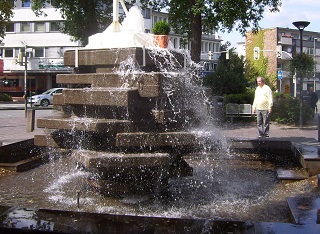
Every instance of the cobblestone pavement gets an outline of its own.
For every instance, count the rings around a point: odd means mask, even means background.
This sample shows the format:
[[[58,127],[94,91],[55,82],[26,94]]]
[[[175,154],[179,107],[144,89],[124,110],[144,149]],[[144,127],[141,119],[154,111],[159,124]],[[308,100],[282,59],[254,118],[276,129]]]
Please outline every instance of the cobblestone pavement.
[[[3,145],[27,139],[33,138],[35,134],[43,133],[42,129],[35,128],[35,132],[27,132],[26,124],[27,120],[25,117],[24,104],[6,104],[0,103],[0,141]],[[304,139],[310,139],[310,138],[318,140],[318,115],[304,127],[303,128],[280,125],[275,123],[271,123],[270,130],[270,139],[275,140],[280,138],[295,141],[300,141]],[[244,138],[255,139],[259,136],[255,122],[244,123],[238,122],[230,123],[230,121],[215,125],[220,131],[221,135],[230,138]],[[51,109],[45,110],[36,110],[36,118],[38,117],[51,116],[56,114],[56,110]],[[9,110],[11,111],[4,111]]]

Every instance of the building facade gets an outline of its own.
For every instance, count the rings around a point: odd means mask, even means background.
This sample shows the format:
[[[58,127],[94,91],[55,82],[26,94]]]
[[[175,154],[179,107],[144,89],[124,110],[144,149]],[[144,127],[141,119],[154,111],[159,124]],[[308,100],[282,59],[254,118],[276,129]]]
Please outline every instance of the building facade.
[[[285,93],[289,93],[293,96],[300,95],[300,88],[305,96],[311,86],[320,94],[320,40],[318,43],[318,38],[320,39],[320,32],[303,31],[302,38],[300,38],[300,30],[278,27],[274,28],[263,29],[256,34],[252,32],[248,32],[246,35],[246,58],[253,58],[252,54],[254,53],[254,47],[259,47],[260,51],[260,60],[262,57],[267,58],[267,73],[268,75],[277,79],[277,90]],[[290,64],[295,54],[300,53],[300,40],[302,40],[302,51],[314,57],[315,65],[313,77],[296,77],[294,73],[290,71]]]
[[[52,87],[58,87],[55,81],[57,74],[74,72],[72,68],[64,66],[63,61],[64,52],[68,50],[72,50],[80,46],[79,42],[72,41],[70,36],[64,34],[59,31],[59,26],[64,21],[59,11],[52,7],[50,3],[46,3],[46,8],[42,10],[47,14],[37,17],[31,9],[32,0],[16,0],[11,22],[7,24],[5,36],[0,46],[0,92],[4,92],[14,96],[22,96],[26,88],[28,96],[34,93],[40,93]],[[221,40],[219,36],[213,32],[211,35],[203,35],[201,60],[203,61],[205,70],[212,72],[215,68],[218,62]],[[147,9],[142,11],[145,22],[145,32],[150,34],[154,23],[161,20],[168,21],[168,14],[154,11]],[[181,49],[190,49],[191,42],[183,43],[182,36],[171,32],[169,36],[174,48]],[[213,55],[209,57],[209,50]],[[124,11],[120,7],[120,12]]]
[[[32,92],[39,93],[53,87],[56,87],[55,79],[57,74],[62,73],[70,73],[73,69],[63,66],[63,55],[66,50],[73,49],[79,46],[78,42],[73,42],[69,36],[62,34],[59,30],[59,26],[63,21],[59,11],[57,11],[48,4],[44,10],[47,16],[36,16],[31,9],[31,0],[17,0],[13,11],[14,15],[6,27],[6,35],[3,40],[0,47],[0,60],[2,65],[0,68],[0,92],[6,92],[13,96],[21,96],[24,92],[26,86],[28,96]],[[27,70],[27,75],[25,78],[25,70]],[[27,60],[27,66],[25,66],[25,60]],[[27,52],[25,57],[23,52]]]

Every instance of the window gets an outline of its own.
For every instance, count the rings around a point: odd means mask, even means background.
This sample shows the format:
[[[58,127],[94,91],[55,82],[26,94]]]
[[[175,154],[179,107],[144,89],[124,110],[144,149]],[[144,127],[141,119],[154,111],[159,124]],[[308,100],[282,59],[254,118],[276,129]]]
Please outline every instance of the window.
[[[20,6],[25,7],[30,7],[30,0],[22,0],[22,4],[21,2],[22,5]]]
[[[6,32],[14,32],[14,23],[10,22],[7,22],[6,25]]]
[[[53,21],[55,22],[50,22],[50,31],[51,31],[55,32],[60,31],[60,22],[58,21]]]
[[[44,32],[45,30],[45,26],[44,22],[35,22],[34,25],[34,31],[37,32]]]
[[[30,32],[30,22],[22,22],[21,25],[21,32]]]
[[[143,17],[146,19],[150,19],[151,17],[150,13],[150,9],[144,9],[142,12]]]
[[[5,48],[4,51],[5,49],[4,56],[6,58],[13,58],[13,48]]]
[[[39,47],[41,48],[35,48],[34,51],[34,57],[44,57],[44,48]]]

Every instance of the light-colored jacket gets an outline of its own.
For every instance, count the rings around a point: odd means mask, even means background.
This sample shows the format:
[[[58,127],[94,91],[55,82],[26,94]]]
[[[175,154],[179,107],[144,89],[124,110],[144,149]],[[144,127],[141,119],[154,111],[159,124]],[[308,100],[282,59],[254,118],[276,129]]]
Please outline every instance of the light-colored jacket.
[[[258,86],[255,91],[255,95],[253,104],[252,106],[253,110],[267,110],[272,108],[273,104],[273,97],[271,88],[267,85],[265,83],[262,87]]]

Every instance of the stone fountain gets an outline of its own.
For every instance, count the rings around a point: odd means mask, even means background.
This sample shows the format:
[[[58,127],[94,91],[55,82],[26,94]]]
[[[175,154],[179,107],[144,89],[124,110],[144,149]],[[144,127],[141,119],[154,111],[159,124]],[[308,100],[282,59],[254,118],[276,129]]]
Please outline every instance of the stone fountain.
[[[156,48],[150,40],[150,35],[139,32],[127,32],[119,31],[118,23],[113,23],[104,33],[96,35],[89,39],[89,44],[86,48],[73,51],[67,51],[64,56],[64,65],[74,67],[77,73],[58,75],[56,82],[67,87],[61,94],[54,96],[54,105],[62,108],[63,114],[59,117],[37,119],[37,128],[51,129],[50,134],[36,135],[34,139],[37,146],[55,147],[72,150],[72,155],[79,165],[92,173],[88,181],[92,187],[109,194],[126,194],[164,192],[169,179],[173,177],[188,176],[192,175],[192,168],[183,160],[182,156],[200,144],[196,135],[187,130],[197,125],[198,118],[189,101],[193,90],[197,90],[190,82],[190,77],[185,70],[187,55],[181,52],[167,49]],[[119,37],[121,48],[114,48]],[[170,65],[170,73],[166,70]]]
[[[193,130],[202,122],[201,115],[207,114],[206,91],[194,85],[192,73],[185,68],[189,58],[183,51],[176,51],[171,48],[163,49],[155,47],[149,34],[123,31],[119,22],[114,22],[106,31],[90,38],[88,47],[65,53],[65,65],[75,67],[75,74],[57,75],[57,83],[66,87],[62,94],[54,95],[54,105],[61,110],[59,117],[37,118],[37,126],[46,130],[44,135],[35,135],[33,147],[28,140],[27,146],[15,145],[1,148],[0,155],[7,154],[12,166],[24,172],[1,177],[0,203],[16,207],[0,206],[0,232],[24,232],[29,230],[65,233],[159,233],[219,233],[223,232],[238,233],[318,233],[320,229],[319,222],[319,202],[317,186],[315,177],[320,171],[318,142],[294,143],[287,140],[240,139],[227,141],[233,151],[244,153],[236,156],[231,152],[219,150],[221,146],[217,132],[213,136]],[[282,167],[287,166],[302,169],[295,164],[302,164],[308,176],[293,178],[302,182],[290,184],[292,179]],[[56,152],[50,159],[60,158],[47,164],[43,162],[43,148]],[[118,195],[121,197],[103,196],[88,189],[83,184],[109,195]],[[168,196],[157,196],[151,199],[143,194],[161,194],[166,191],[169,186]],[[40,167],[27,171],[33,158]],[[23,159],[35,151],[41,157],[31,157],[30,161]],[[17,147],[22,150],[25,157],[19,159]],[[68,157],[61,157],[60,152],[68,152]],[[111,35],[121,46],[111,40],[107,40]],[[12,163],[17,158],[22,164]],[[208,152],[203,152],[204,147],[209,147]],[[114,0],[115,8],[119,2]],[[79,170],[74,168],[75,161]]]

